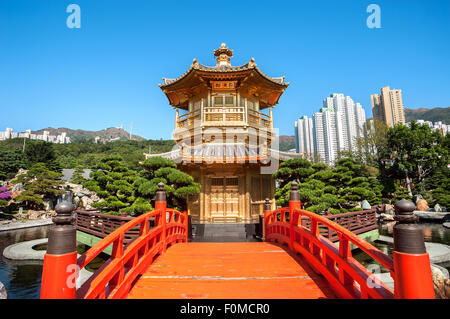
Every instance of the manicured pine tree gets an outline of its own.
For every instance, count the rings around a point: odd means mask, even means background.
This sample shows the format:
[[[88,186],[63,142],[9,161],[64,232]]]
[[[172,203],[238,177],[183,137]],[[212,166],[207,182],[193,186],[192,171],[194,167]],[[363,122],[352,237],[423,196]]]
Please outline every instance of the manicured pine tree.
[[[280,186],[276,189],[275,196],[277,205],[282,206],[287,206],[289,202],[289,193],[291,182],[296,180],[299,184],[299,189],[300,199],[304,208],[315,213],[323,213],[327,211],[334,213],[340,213],[361,210],[359,206],[359,202],[365,199],[372,205],[380,203],[381,192],[382,186],[376,178],[363,176],[364,172],[360,165],[353,160],[348,158],[343,158],[338,161],[335,168],[331,169],[324,164],[312,164],[308,161],[303,159],[296,159],[288,160],[282,163],[279,170],[273,176],[280,182]]]
[[[116,215],[120,215],[120,210],[131,206],[135,201],[133,183],[137,176],[135,171],[129,169],[123,164],[121,156],[115,155],[109,155],[104,157],[103,157],[97,165],[93,167],[93,170],[90,175],[91,179],[84,182],[83,186],[92,191],[95,191],[99,197],[103,198],[104,200],[100,202],[93,203],[92,206],[101,209],[102,212]],[[126,212],[133,214],[134,211],[129,210]]]
[[[200,191],[200,184],[196,183],[191,176],[177,169],[174,162],[161,157],[152,157],[145,160],[142,164],[145,170],[140,173],[141,177],[137,179],[134,184],[137,188],[136,195],[142,198],[153,199],[156,193],[158,187],[158,183],[163,182],[165,185],[165,189],[167,196],[167,206],[181,210],[186,210],[188,196],[197,195]]]
[[[62,187],[63,182],[61,179],[62,174],[57,172],[52,171],[43,163],[37,163],[30,168],[24,176],[22,176],[20,180],[24,183],[24,191],[19,194],[15,199],[15,202],[21,203],[25,203],[27,207],[34,208],[42,208],[43,204],[43,199],[52,199],[58,195],[65,193]]]
[[[75,170],[73,174],[71,179],[71,183],[80,184],[82,184],[88,180],[83,176],[84,170],[84,168],[80,166],[78,166]]]

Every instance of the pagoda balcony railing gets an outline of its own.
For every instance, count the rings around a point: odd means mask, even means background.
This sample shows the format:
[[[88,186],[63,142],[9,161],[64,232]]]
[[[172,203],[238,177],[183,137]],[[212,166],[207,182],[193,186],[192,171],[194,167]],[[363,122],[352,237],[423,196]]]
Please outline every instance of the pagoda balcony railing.
[[[176,121],[176,128],[185,128],[192,127],[194,126],[194,122],[200,120],[200,114],[201,116],[200,110],[196,110],[191,112],[180,115],[178,115],[178,111],[177,110]]]
[[[227,125],[224,123],[237,122],[245,122],[245,107],[203,107],[203,124],[209,125],[207,124],[215,125],[216,122],[223,122],[222,125]]]
[[[253,110],[240,106],[226,106],[220,107],[214,106],[216,107],[206,107],[187,113],[180,115],[176,114],[176,129],[193,128],[196,121],[197,121],[203,126],[247,126],[259,128],[272,128],[272,120],[271,116],[258,111]]]

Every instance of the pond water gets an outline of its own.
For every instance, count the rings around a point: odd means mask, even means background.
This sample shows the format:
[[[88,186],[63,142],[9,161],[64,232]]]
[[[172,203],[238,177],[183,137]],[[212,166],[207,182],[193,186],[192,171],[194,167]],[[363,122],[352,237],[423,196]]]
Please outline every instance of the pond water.
[[[40,293],[41,280],[43,265],[43,260],[9,260],[3,256],[3,250],[8,246],[17,243],[36,239],[47,238],[48,236],[49,225],[43,226],[0,232],[0,280],[4,285],[8,293],[8,299],[39,299]],[[92,272],[99,268],[110,256],[102,253],[88,264],[85,269]],[[89,247],[83,244],[77,244],[77,250],[78,254],[83,254]],[[34,249],[41,250],[46,250],[47,246],[46,244],[34,246]]]
[[[450,229],[445,228],[442,224],[434,223],[419,223],[418,226],[423,230],[425,242],[431,242],[444,244],[450,246]],[[367,267],[367,266],[376,263],[373,259],[364,252],[359,249],[354,249],[352,256],[362,264]],[[392,257],[393,245],[377,241],[370,243],[379,249],[386,254]],[[379,225],[379,231],[380,235],[392,237],[393,235],[393,227],[395,222]],[[387,272],[388,270],[384,267],[377,263],[380,267],[382,272]],[[443,267],[450,271],[450,265],[444,265]]]
[[[8,298],[13,299],[35,299],[39,298],[42,272],[43,265],[43,261],[39,260],[19,261],[6,259],[3,255],[3,250],[8,246],[20,242],[37,239],[46,238],[49,226],[42,226],[40,227],[36,227],[0,232],[0,280],[4,285],[8,293]]]

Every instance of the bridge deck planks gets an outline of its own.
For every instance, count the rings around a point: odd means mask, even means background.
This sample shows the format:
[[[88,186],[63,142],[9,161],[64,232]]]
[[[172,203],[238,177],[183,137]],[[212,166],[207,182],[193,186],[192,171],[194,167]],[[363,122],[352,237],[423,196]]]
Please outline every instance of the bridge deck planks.
[[[280,246],[275,244],[263,242],[243,242],[241,243],[187,243],[177,244],[169,248],[166,253],[158,258],[136,282],[129,293],[128,298],[176,299],[189,298],[243,299],[303,299],[336,298],[325,279],[314,273],[306,263],[299,258],[294,257]]]

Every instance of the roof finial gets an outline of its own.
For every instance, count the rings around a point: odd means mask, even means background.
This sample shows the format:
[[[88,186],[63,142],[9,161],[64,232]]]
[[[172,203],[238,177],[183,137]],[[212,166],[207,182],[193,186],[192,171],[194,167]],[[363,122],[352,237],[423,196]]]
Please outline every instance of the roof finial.
[[[231,50],[228,48],[227,48],[225,43],[221,43],[221,45],[219,49],[214,50],[214,56],[216,57],[217,61],[216,66],[231,66],[230,60],[233,55],[233,50]]]
[[[193,60],[193,62],[191,66],[194,68],[198,68],[199,67],[199,63],[195,57]]]

